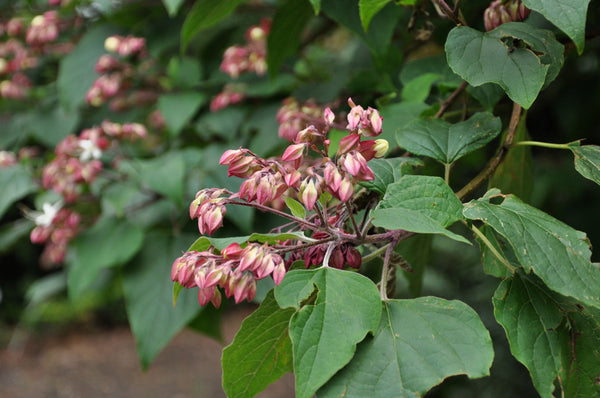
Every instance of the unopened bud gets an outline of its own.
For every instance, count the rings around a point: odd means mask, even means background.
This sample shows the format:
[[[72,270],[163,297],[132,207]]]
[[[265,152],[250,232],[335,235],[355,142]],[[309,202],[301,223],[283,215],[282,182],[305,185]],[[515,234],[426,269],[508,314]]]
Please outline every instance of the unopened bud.
[[[380,158],[384,157],[389,149],[389,143],[387,140],[383,139],[376,139],[373,148],[375,150],[375,154],[374,157],[376,158]]]
[[[105,40],[104,45],[105,50],[112,53],[116,53],[118,49],[121,42],[120,38],[116,36],[110,36]]]

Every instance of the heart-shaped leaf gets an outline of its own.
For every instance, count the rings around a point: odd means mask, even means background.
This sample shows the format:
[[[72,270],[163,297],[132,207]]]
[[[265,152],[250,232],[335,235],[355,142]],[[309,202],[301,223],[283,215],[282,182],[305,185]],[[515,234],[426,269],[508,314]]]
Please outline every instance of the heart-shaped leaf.
[[[318,393],[318,397],[375,398],[404,397],[415,397],[422,396],[432,387],[451,375],[464,374],[474,378],[488,375],[493,357],[493,349],[489,333],[473,309],[459,301],[450,301],[434,297],[424,297],[410,300],[390,300],[384,303],[380,326],[374,336],[368,338],[358,346],[356,355],[348,365],[334,376]]]
[[[474,86],[478,86],[485,83],[495,83],[501,86],[513,101],[528,109],[537,97],[543,86],[553,80],[562,65],[562,55],[558,56],[561,46],[550,33],[522,23],[510,23],[501,26],[489,32],[484,33],[465,26],[456,27],[449,33],[445,47],[448,63],[452,70]]]
[[[586,16],[588,7],[590,0],[523,0],[525,6],[540,13],[564,32],[572,39],[576,46],[579,54],[583,52],[585,41],[585,36]]]
[[[467,218],[480,220],[490,226],[510,244],[518,260],[523,266],[526,272],[534,272],[553,290],[567,296],[575,298],[586,304],[600,308],[600,268],[590,262],[591,253],[589,243],[585,234],[572,228],[538,209],[528,205],[512,195],[501,195],[498,190],[491,190],[484,197],[465,204],[463,213]],[[495,204],[499,199],[501,204]]]
[[[418,119],[399,129],[396,135],[398,145],[412,153],[433,158],[444,164],[450,164],[465,155],[485,145],[493,139],[500,133],[502,124],[499,118],[487,113],[477,113],[467,120],[463,122],[452,124],[440,119]]]
[[[445,228],[458,220],[463,219],[462,212],[462,204],[448,185],[440,177],[406,175],[397,182],[389,185],[385,195],[379,206],[373,213],[373,225],[389,229],[401,229],[412,232],[441,234],[458,241],[469,243],[464,237],[449,231]]]
[[[327,267],[314,270],[298,270],[288,272],[280,285],[275,288],[275,296],[281,308],[294,307],[298,310],[292,317],[289,324],[290,337],[293,345],[294,361],[294,370],[296,378],[296,398],[309,398],[330,378],[353,358],[357,343],[364,339],[368,332],[374,332],[379,325],[381,314],[381,303],[378,290],[373,282],[359,274]]]

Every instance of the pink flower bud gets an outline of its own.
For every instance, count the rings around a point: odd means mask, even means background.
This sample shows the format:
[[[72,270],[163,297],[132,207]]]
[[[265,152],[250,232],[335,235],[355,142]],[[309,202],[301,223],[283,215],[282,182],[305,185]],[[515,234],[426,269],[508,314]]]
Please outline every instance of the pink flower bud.
[[[214,287],[203,288],[199,288],[198,295],[198,299],[200,306],[203,306],[207,304],[213,300],[215,295],[215,291],[217,291],[216,287],[212,286]],[[220,306],[220,300],[219,298],[218,303]],[[213,305],[217,306],[213,302]]]
[[[243,250],[240,246],[239,243],[233,243],[229,245],[226,248],[221,251],[223,258],[228,259],[239,259]]]
[[[345,255],[345,257],[346,261],[351,268],[358,269],[361,267],[362,261],[362,257],[360,253],[355,247],[351,246],[349,246]]]
[[[355,133],[351,134],[347,135],[349,136],[344,137],[340,140],[339,147],[337,153],[339,155],[346,153],[355,148],[358,143],[359,143],[360,139],[360,135]]]
[[[285,161],[294,161],[302,158],[303,157],[303,153],[306,147],[306,144],[302,143],[298,144],[293,144],[289,146],[286,149],[283,155],[282,156],[282,160]]]
[[[286,271],[284,262],[282,260],[280,263],[276,265],[274,271],[273,269],[272,277],[274,281],[275,285],[279,285],[283,279],[285,275]]]
[[[319,194],[318,190],[314,182],[311,178],[308,178],[303,181],[299,190],[299,198],[301,201],[307,208],[310,212],[312,210],[318,198]]]
[[[335,115],[334,114],[331,110],[330,108],[326,108],[324,112],[324,118],[326,126],[331,126],[333,123],[335,119]]]
[[[351,180],[352,179],[345,177],[341,182],[336,195],[342,202],[345,202],[351,199],[354,194],[354,185]]]

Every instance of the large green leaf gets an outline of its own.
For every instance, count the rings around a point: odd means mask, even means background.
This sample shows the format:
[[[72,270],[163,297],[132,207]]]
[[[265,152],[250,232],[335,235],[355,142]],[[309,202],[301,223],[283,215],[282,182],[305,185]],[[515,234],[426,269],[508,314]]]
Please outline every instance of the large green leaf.
[[[40,143],[50,147],[54,147],[63,139],[68,135],[73,133],[79,122],[79,113],[73,110],[67,111],[57,104],[57,106],[49,109],[36,109],[29,114],[27,120],[27,132]]]
[[[184,21],[181,32],[181,46],[183,53],[191,40],[202,30],[215,24],[233,12],[238,5],[248,0],[197,0]]]
[[[185,163],[180,151],[171,151],[161,156],[139,162],[141,169],[141,180],[148,188],[165,196],[174,202],[177,206],[181,206],[183,201],[185,172]]]
[[[139,357],[143,367],[147,367],[153,359],[176,334],[201,311],[197,298],[197,289],[185,289],[181,292],[176,308],[172,303],[172,283],[170,279],[171,263],[186,247],[188,243],[193,237],[189,235],[182,235],[174,236],[170,233],[152,232],[148,235],[141,252],[125,270],[123,274],[123,290],[130,325],[135,338]]]
[[[550,32],[537,29],[522,23],[510,23],[501,26],[489,32],[484,33],[464,26],[454,28],[449,34],[445,46],[449,67],[473,86],[478,86],[485,83],[495,83],[501,86],[507,93],[510,98],[525,108],[529,108],[536,98],[544,85],[552,81],[562,65],[562,56],[558,54],[562,46],[554,38]],[[516,39],[523,40],[524,47],[510,42]]]
[[[462,204],[448,185],[440,177],[405,175],[397,182],[389,185],[385,195],[379,206],[373,213],[373,225],[393,230],[400,229],[413,232],[441,234],[461,242],[470,243],[465,238],[444,228],[463,218],[462,213]]]
[[[263,301],[258,309],[244,320],[232,343],[224,349],[222,357],[223,371],[223,387],[229,397],[249,398],[253,397],[267,386],[281,377],[284,373],[293,371],[292,362],[293,358],[291,341],[288,332],[288,327],[291,316],[295,313],[293,308],[280,309],[271,290]]]
[[[522,0],[527,7],[540,13],[564,32],[572,39],[576,46],[580,55],[583,52],[585,41],[586,14],[590,0]]]
[[[501,195],[498,190],[491,190],[483,198],[471,201],[465,205],[463,214],[470,219],[481,220],[495,230],[510,244],[518,260],[523,266],[526,272],[534,272],[553,290],[567,296],[573,297],[589,305],[600,308],[600,268],[590,262],[591,252],[585,233],[574,229],[543,212],[523,202],[513,195]]]
[[[501,25],[490,33],[491,36],[501,39],[512,38],[522,40],[527,48],[534,51],[542,63],[549,66],[546,76],[543,88],[546,88],[557,77],[564,62],[564,46],[557,41],[554,35],[551,31],[532,28],[532,26],[524,23],[509,23]]]
[[[504,192],[514,194],[525,202],[528,202],[533,188],[533,164],[531,151],[531,147],[527,146],[512,146],[490,179],[488,184],[489,188],[497,188]],[[527,131],[525,114],[520,119],[514,139],[514,142],[524,141],[529,139],[529,135]]]
[[[183,93],[167,94],[160,96],[157,106],[164,118],[169,131],[173,135],[178,135],[182,129],[197,111],[199,107],[203,105],[207,101],[207,97],[205,94],[197,92],[181,92]]]
[[[579,141],[569,144],[569,147],[573,153],[576,170],[583,176],[599,184],[600,184],[600,146],[592,145],[586,145],[582,146]]]
[[[275,296],[281,308],[292,307],[298,309],[289,322],[290,337],[293,345],[294,361],[294,371],[296,378],[296,398],[309,398],[337,371],[349,362],[354,355],[356,344],[362,340],[368,332],[374,332],[379,324],[381,315],[381,304],[378,290],[373,282],[360,274],[329,268],[321,268],[314,270],[300,270],[288,272],[280,285],[275,288]]]
[[[571,353],[568,363],[564,362],[564,369],[568,369],[566,377],[564,377],[563,388],[566,398],[589,397],[595,397],[600,396],[600,386],[598,372],[600,368],[600,311],[592,308],[588,308],[583,312],[580,311],[571,313],[569,319],[569,324],[573,327],[569,331],[569,342],[575,344],[575,352],[572,351],[573,344],[569,344],[570,353]]]
[[[114,27],[103,25],[97,25],[88,30],[71,52],[61,60],[58,72],[57,84],[57,88],[61,104],[68,110],[72,110],[76,107],[84,102],[86,93],[98,76],[94,69],[95,64],[100,56],[105,53],[104,42],[106,38],[118,32]]]
[[[490,113],[477,113],[464,122],[451,124],[441,119],[418,119],[399,129],[396,135],[397,142],[403,148],[415,154],[433,158],[444,164],[450,164],[465,155],[485,145],[493,139],[500,133],[502,125],[501,120]]]
[[[412,170],[415,166],[421,166],[424,164],[419,160],[414,158],[404,157],[400,157],[398,158],[390,158],[374,159],[369,162],[369,166],[373,172],[374,176],[374,180],[360,182],[361,185],[371,190],[384,194],[390,184],[398,181],[404,174],[411,174]]]
[[[118,266],[123,264],[132,258],[141,248],[145,234],[142,229],[130,223],[125,219],[119,219],[115,217],[102,217],[93,226],[76,237],[70,244],[70,250],[67,257],[68,269],[68,283],[69,295],[72,300],[77,300],[94,282],[102,268]]]
[[[402,90],[401,95],[402,101],[405,101],[421,103],[425,101],[429,95],[429,94],[434,83],[442,77],[440,74],[434,73],[423,73],[406,83]]]
[[[569,300],[549,290],[536,278],[516,273],[512,279],[504,280],[497,289],[493,299],[496,319],[505,329],[513,356],[528,368],[535,386],[542,398],[552,398],[556,379],[567,397],[586,397],[597,396],[600,392],[600,385],[594,382],[594,377],[600,367],[600,353],[597,348],[600,338],[600,320],[597,316],[598,312],[591,309],[591,314],[597,315],[584,314]]]
[[[286,1],[278,8],[273,18],[271,28],[267,40],[267,62],[269,74],[272,77],[278,73],[279,68],[286,57],[291,55],[295,55],[305,26],[313,15],[313,10],[310,4],[304,0],[299,1]]]
[[[34,182],[32,177],[25,167],[19,164],[16,164],[8,167],[0,168],[0,190],[2,193],[0,196],[0,219],[11,205],[18,200],[37,190],[37,186]]]
[[[407,124],[418,118],[429,106],[425,103],[407,102],[401,102],[385,106],[380,108],[380,113],[383,118],[383,132],[378,138],[386,139],[392,146],[396,140],[396,131]]]
[[[359,6],[358,2],[354,1],[340,0],[322,0],[321,9],[324,13],[339,24],[352,31],[365,42],[374,53],[379,54],[383,54],[388,51],[392,36],[398,20],[401,10],[393,4],[389,4],[380,12],[372,18],[371,23],[378,29],[370,29],[367,33],[363,28],[360,17]]]
[[[390,300],[385,302],[380,325],[373,338],[368,338],[358,346],[356,354],[351,363],[335,375],[318,393],[318,397],[377,398],[402,397],[419,397],[446,378],[453,375],[464,374],[474,378],[488,375],[493,359],[493,349],[489,333],[475,312],[465,304],[459,301],[450,301],[434,297],[424,297],[410,300]]]

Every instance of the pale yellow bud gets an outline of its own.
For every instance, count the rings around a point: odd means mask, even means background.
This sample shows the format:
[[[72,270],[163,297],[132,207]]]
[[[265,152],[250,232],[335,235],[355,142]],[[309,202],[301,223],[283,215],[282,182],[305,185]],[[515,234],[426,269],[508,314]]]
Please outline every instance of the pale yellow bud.
[[[381,158],[385,156],[389,148],[389,144],[387,140],[383,139],[377,139],[376,141],[375,139],[375,144],[373,147],[374,151],[375,149],[375,153],[374,157],[377,158]]]

